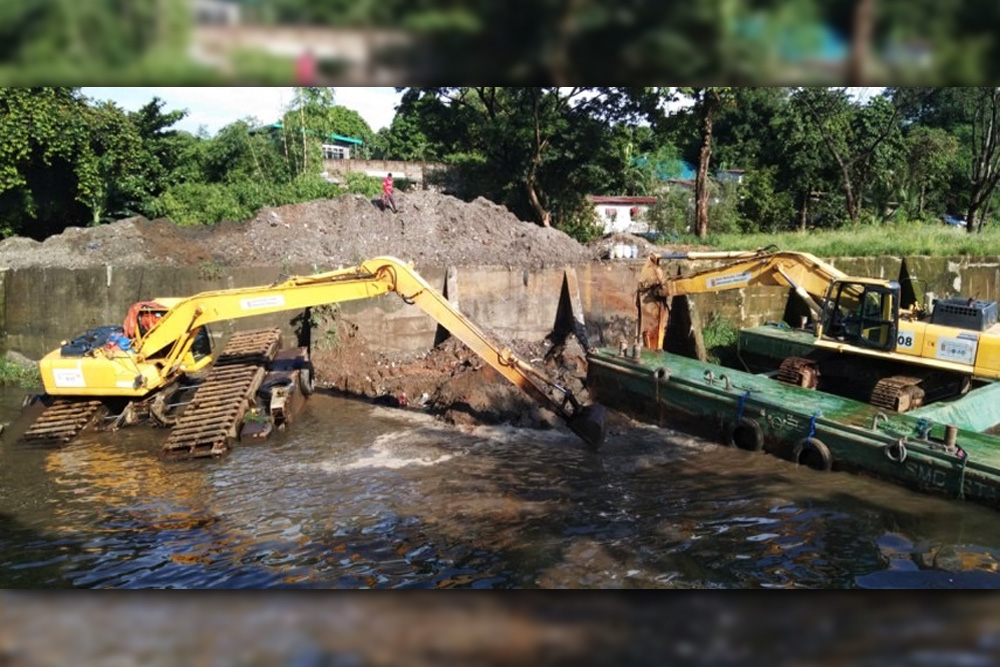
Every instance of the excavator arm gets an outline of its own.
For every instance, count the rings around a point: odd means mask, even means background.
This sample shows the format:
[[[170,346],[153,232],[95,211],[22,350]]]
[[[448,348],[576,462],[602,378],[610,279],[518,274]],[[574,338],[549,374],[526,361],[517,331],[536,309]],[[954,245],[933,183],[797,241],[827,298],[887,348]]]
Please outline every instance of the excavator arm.
[[[662,348],[667,322],[670,300],[675,296],[715,292],[758,286],[780,286],[792,288],[803,300],[815,315],[819,316],[830,285],[846,277],[844,273],[813,255],[806,253],[761,249],[754,251],[728,252],[696,252],[650,256],[641,272],[636,297],[639,323],[638,328],[647,347]],[[713,260],[726,262],[721,266],[707,269],[685,275],[665,276],[660,262],[667,259],[698,260]]]
[[[603,407],[596,405],[583,406],[570,391],[550,380],[546,375],[495,342],[460,312],[439,292],[433,288],[408,265],[393,257],[381,257],[366,261],[355,267],[303,277],[295,277],[267,286],[205,292],[177,302],[134,344],[138,362],[155,355],[161,360],[163,381],[168,381],[179,371],[180,362],[190,349],[199,327],[215,322],[347,301],[371,298],[391,292],[397,293],[405,302],[416,305],[455,336],[498,372],[538,402],[564,419],[569,427],[589,445],[597,448],[605,436]]]

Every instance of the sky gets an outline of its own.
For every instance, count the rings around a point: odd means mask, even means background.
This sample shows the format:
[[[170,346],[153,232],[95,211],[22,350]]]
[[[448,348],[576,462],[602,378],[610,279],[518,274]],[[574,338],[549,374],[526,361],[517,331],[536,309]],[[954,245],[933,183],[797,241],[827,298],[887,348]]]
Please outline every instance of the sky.
[[[126,110],[136,111],[156,96],[166,100],[166,110],[187,109],[188,115],[176,124],[175,128],[196,133],[203,125],[211,135],[232,122],[251,116],[263,123],[270,123],[279,119],[292,98],[292,87],[83,87],[82,92],[88,97],[100,100],[110,99]],[[335,92],[336,103],[357,111],[375,132],[390,125],[395,113],[395,107],[402,96],[391,87],[336,87]],[[850,94],[863,102],[881,92],[882,88],[849,88]]]
[[[196,133],[203,125],[210,134],[235,121],[251,116],[264,123],[274,122],[280,118],[292,97],[292,87],[82,87],[83,95],[98,100],[112,100],[125,110],[136,111],[156,96],[166,101],[166,111],[186,109],[189,114],[176,124],[175,128]],[[389,126],[395,113],[395,107],[401,96],[392,87],[336,87],[334,102],[358,112],[376,132],[381,128]]]

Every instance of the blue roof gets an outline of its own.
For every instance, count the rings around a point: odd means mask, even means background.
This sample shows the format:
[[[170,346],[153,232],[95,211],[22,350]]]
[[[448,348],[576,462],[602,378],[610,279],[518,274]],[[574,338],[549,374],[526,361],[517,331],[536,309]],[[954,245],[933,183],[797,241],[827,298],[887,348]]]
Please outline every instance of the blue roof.
[[[846,60],[849,50],[848,40],[839,32],[827,24],[819,22],[804,22],[791,26],[786,26],[776,31],[776,35],[768,33],[764,15],[758,14],[750,18],[739,22],[736,32],[739,36],[776,49],[777,56],[782,60],[789,63],[800,63],[804,61],[817,60],[829,62],[838,62]]]
[[[694,179],[696,175],[696,168],[687,162],[682,160],[665,160],[656,162],[654,166],[657,176],[661,180],[675,179],[686,180]],[[648,154],[634,157],[632,163],[640,167],[644,167],[651,163]]]

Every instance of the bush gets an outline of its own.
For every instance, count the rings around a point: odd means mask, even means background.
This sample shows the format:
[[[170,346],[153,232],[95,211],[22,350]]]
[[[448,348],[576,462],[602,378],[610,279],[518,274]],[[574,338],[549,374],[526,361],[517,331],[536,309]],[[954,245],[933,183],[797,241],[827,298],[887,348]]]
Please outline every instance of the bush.
[[[342,188],[338,185],[327,181],[317,175],[300,175],[288,183],[283,184],[268,205],[281,205],[321,199],[328,199],[335,198],[343,194]]]
[[[604,232],[603,226],[592,206],[584,205],[569,214],[562,217],[556,227],[581,243],[586,243],[601,236]]]
[[[737,326],[728,320],[724,319],[716,313],[712,313],[707,323],[702,329],[703,339],[709,359],[712,363],[728,362],[736,352],[739,335],[739,330]]]
[[[37,365],[27,366],[14,363],[5,359],[0,359],[0,385],[9,386],[19,386],[25,388],[36,388],[42,385],[41,377]]]
[[[381,196],[381,179],[356,172],[349,172],[344,175],[343,180],[343,185],[349,193],[356,194],[361,194],[369,198]]]
[[[183,183],[171,187],[153,201],[151,207],[155,217],[167,217],[179,225],[210,224],[224,220],[242,220],[250,217],[255,209],[245,206],[241,201],[238,193],[240,185],[213,183]]]
[[[741,186],[733,182],[719,183],[710,179],[709,184],[709,230],[716,233],[731,233],[741,231],[741,221],[738,210],[741,192]]]
[[[750,171],[745,177],[740,189],[740,200],[737,206],[740,217],[740,230],[746,232],[773,232],[793,228],[795,221],[794,204],[790,193],[775,191],[775,167],[768,167]]]
[[[677,187],[672,187],[657,194],[657,202],[649,208],[647,213],[650,230],[665,235],[677,235],[689,232],[693,223],[694,209],[693,193],[688,189]]]

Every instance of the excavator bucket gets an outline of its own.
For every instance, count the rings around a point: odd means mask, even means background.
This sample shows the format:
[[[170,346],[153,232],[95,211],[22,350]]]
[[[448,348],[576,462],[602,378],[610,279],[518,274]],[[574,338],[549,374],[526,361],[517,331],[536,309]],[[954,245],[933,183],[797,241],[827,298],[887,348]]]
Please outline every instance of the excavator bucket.
[[[607,411],[605,407],[599,404],[592,404],[586,406],[577,414],[567,421],[568,427],[587,444],[589,449],[596,450],[600,448],[606,436],[606,419]]]

